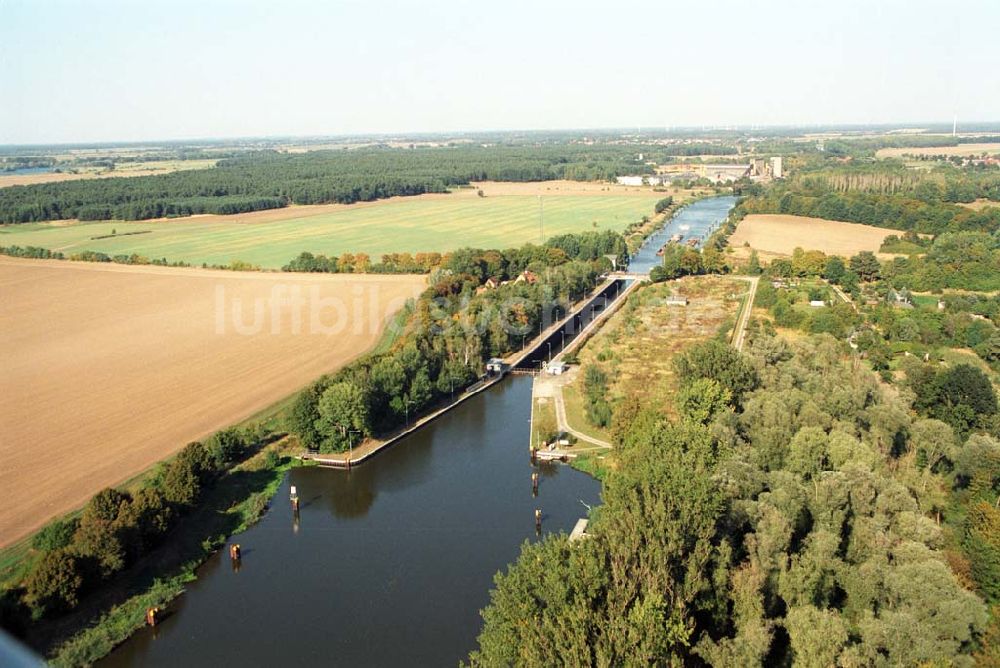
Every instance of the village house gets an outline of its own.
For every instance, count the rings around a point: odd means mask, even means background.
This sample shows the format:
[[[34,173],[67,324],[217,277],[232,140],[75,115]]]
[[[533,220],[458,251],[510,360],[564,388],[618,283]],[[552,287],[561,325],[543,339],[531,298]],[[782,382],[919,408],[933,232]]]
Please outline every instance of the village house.
[[[489,277],[483,285],[478,287],[476,290],[476,294],[479,295],[491,290],[495,289],[501,285],[501,281],[495,277]]]
[[[526,282],[530,285],[536,284],[539,280],[537,275],[533,272],[529,270],[524,270],[517,278],[514,282],[515,284],[519,283]]]

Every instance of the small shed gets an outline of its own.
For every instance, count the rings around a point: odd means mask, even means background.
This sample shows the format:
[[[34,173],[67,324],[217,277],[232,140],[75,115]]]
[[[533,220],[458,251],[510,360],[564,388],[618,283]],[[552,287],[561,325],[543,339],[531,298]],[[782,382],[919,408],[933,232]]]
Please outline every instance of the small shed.
[[[490,374],[502,373],[504,369],[504,361],[500,358],[491,358],[487,361],[486,368],[487,372],[492,373]]]
[[[823,300],[811,300],[808,304],[812,307],[822,307],[826,306],[826,302]]]
[[[547,366],[547,372],[552,375],[561,375],[567,371],[568,367],[565,361],[559,360],[552,360]]]

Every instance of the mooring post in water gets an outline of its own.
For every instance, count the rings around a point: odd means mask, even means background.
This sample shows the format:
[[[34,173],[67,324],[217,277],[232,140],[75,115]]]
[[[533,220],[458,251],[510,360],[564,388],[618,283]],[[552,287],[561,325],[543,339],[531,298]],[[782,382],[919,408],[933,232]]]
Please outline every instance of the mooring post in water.
[[[157,622],[157,617],[159,613],[159,607],[149,607],[146,612],[146,619],[147,625],[151,627],[155,627]]]
[[[234,543],[230,545],[229,553],[230,553],[232,569],[234,573],[238,573],[241,566],[241,549],[239,544]]]
[[[537,471],[533,471],[531,475],[532,485],[532,490],[533,496],[537,497],[538,491],[539,479],[539,475]]]
[[[536,535],[540,535],[541,531],[542,521],[542,514],[540,509],[536,507],[535,511],[535,523]]]

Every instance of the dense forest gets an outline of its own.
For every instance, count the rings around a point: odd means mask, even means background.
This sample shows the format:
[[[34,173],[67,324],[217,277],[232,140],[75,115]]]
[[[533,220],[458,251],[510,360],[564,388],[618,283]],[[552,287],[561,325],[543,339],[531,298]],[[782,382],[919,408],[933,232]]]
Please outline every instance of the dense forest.
[[[692,348],[675,363],[685,399],[676,408],[679,418],[670,420],[666,406],[647,405],[632,397],[615,407],[612,423],[619,463],[604,480],[603,505],[594,512],[588,539],[570,543],[564,534],[525,545],[517,562],[498,576],[472,665],[790,665],[819,666],[972,665],[975,653],[986,651],[987,606],[968,588],[1000,578],[996,501],[1000,472],[1000,441],[979,432],[965,439],[939,418],[915,416],[910,399],[879,384],[874,376],[844,361],[840,343],[823,336],[792,345],[761,334],[743,356],[716,340]],[[938,520],[951,502],[969,519],[958,523],[981,558],[970,559],[951,548],[953,526]],[[997,401],[988,384],[976,398],[954,396],[953,409]],[[993,604],[999,592],[981,587],[980,591]]]
[[[71,181],[0,188],[0,224],[74,218],[85,220],[119,219],[132,220],[208,213],[233,214],[294,204],[345,203],[445,191],[449,188],[481,180],[534,181],[551,179],[604,180],[623,174],[650,172],[651,168],[637,158],[642,147],[609,145],[581,146],[567,144],[548,146],[467,146],[438,148],[329,150],[304,153],[253,152],[220,161],[215,168],[141,177]]]

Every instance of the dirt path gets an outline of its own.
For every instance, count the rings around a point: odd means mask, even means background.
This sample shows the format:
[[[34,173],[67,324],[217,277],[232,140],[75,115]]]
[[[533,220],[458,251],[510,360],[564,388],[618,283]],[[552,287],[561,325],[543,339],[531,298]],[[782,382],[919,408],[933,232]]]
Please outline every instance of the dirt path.
[[[561,384],[554,394],[555,407],[559,429],[572,435],[579,439],[601,447],[610,449],[612,445],[605,441],[592,437],[574,429],[569,423],[565,411],[565,407]]]
[[[827,282],[836,294],[847,303],[851,305],[856,312],[858,308],[855,302],[837,285],[831,282],[827,281]]]
[[[555,410],[557,427],[560,432],[571,434],[580,440],[602,448],[609,449],[613,447],[610,443],[584,433],[574,428],[567,418],[563,393],[563,387],[573,382],[579,368],[571,368],[566,373],[556,376],[544,372],[534,378],[532,392],[532,403],[541,398],[546,398],[552,401]]]
[[[733,338],[733,345],[738,351],[742,351],[746,337],[746,329],[752,312],[755,295],[760,278],[759,276],[734,276],[736,279],[748,281],[750,285],[747,297],[739,316],[736,329]]]

